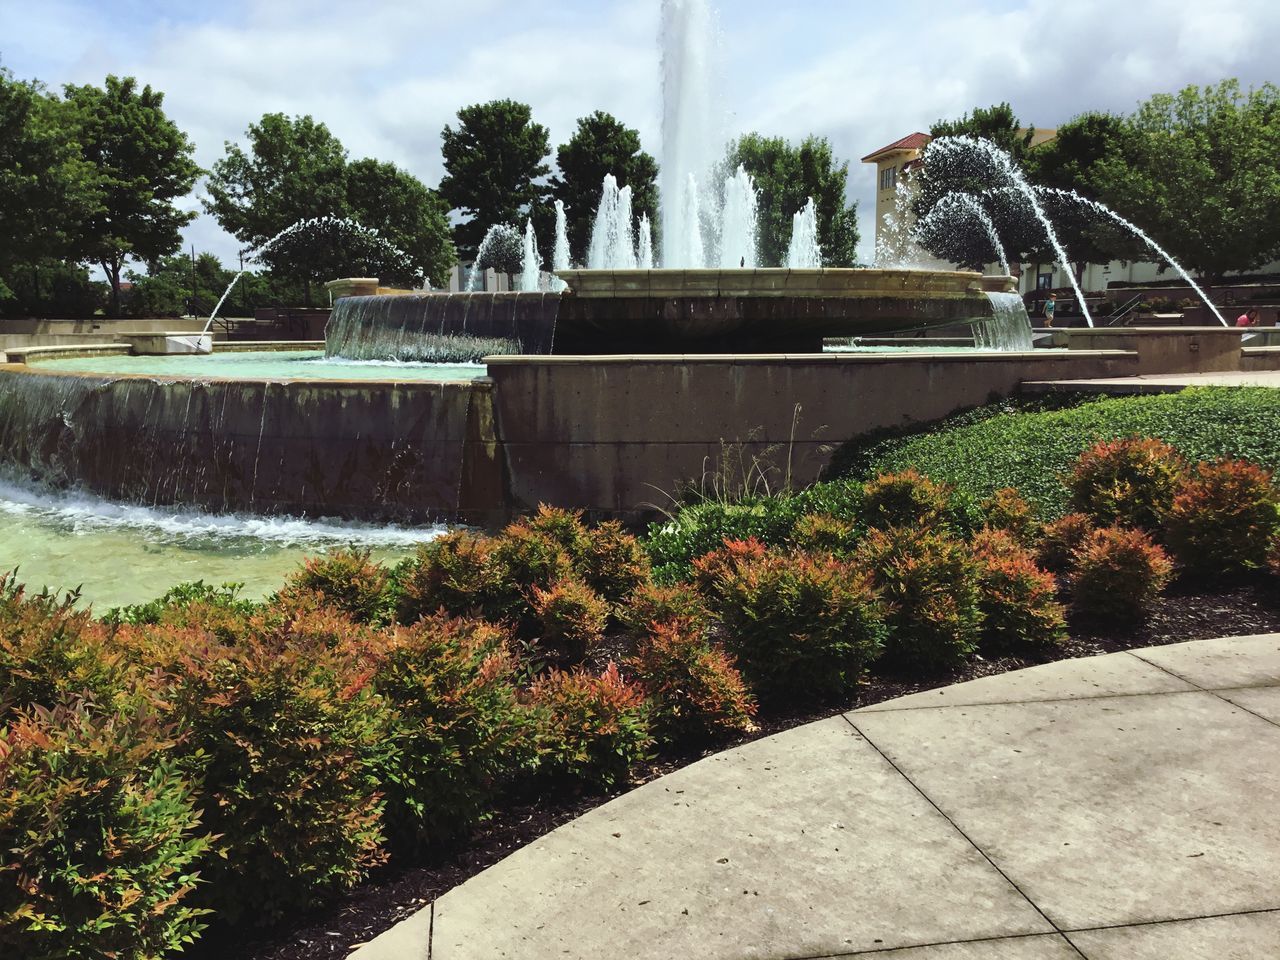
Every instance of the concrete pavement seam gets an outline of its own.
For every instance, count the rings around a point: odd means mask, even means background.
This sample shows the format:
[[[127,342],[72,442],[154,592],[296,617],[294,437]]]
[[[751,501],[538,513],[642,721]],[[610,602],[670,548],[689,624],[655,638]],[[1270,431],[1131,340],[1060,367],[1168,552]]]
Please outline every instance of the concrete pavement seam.
[[[841,960],[841,958],[885,954],[943,946],[1002,942],[1023,939],[1046,938],[1058,938],[1080,952],[1066,937],[1064,932],[1042,932],[1034,933],[938,941],[910,944],[893,947],[882,947],[838,953],[826,953],[814,955],[799,955],[780,958],[780,960]]]
[[[1158,663],[1146,659],[1134,654],[1138,658],[1178,679],[1190,684],[1200,692],[1208,693],[1223,702],[1255,717],[1273,726],[1280,727],[1280,723],[1252,710],[1221,695],[1220,691],[1226,690],[1261,689],[1273,688],[1275,685],[1212,688],[1203,686]]]
[[[432,960],[433,954],[434,922],[434,918],[436,901],[434,898],[429,906],[429,924],[428,931],[426,960]]]
[[[1209,920],[1243,916],[1280,913],[1280,906],[1268,908],[1262,908],[1153,920],[1145,920],[1123,923],[1063,929],[1061,933],[1068,935],[1074,933],[1083,933],[1153,926],[1176,923],[1185,923],[1200,920]]]
[[[1027,894],[953,819],[872,740],[870,736],[859,728],[849,716],[842,715],[847,724],[861,737],[934,809],[940,814],[953,829],[983,857],[990,865],[1045,921],[1058,935],[1063,932]],[[1085,955],[1073,944],[1069,944],[1083,959]]]

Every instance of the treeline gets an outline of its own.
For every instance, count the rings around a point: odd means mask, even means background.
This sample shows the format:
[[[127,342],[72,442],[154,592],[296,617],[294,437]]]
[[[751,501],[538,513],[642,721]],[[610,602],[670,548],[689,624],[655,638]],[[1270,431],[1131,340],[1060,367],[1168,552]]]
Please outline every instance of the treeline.
[[[1033,147],[1033,125],[1019,121],[1008,103],[977,110],[957,121],[938,121],[929,132],[935,137],[962,135],[981,137],[1006,150],[1029,182],[1046,189],[1039,194],[1078,276],[1087,264],[1123,260],[1158,260],[1149,247],[1112,220],[1058,190],[1101,202],[1141,227],[1190,271],[1215,281],[1228,272],[1250,271],[1280,258],[1280,88],[1269,84],[1244,92],[1235,79],[1204,87],[1190,86],[1175,95],[1157,94],[1129,115],[1087,112],[1058,127],[1055,138]],[[989,214],[1010,260],[1050,262],[1055,259],[1043,231],[1019,195],[990,187],[1001,179],[980,162],[927,164],[915,202],[921,221],[948,192],[959,190],[973,194]],[[994,249],[981,229],[947,229],[944,222],[924,235],[924,243],[935,256],[972,267],[994,261]]]
[[[660,227],[657,160],[643,149],[638,132],[601,110],[580,119],[569,140],[552,150],[549,134],[528,105],[505,99],[463,107],[441,135],[445,174],[436,190],[390,162],[353,157],[326,125],[310,116],[265,115],[247,128],[244,144],[226,143],[224,154],[207,172],[195,165],[193,143],[163,112],[163,94],[130,78],[107,77],[103,88],[67,86],[59,94],[0,69],[0,315],[68,316],[170,314],[215,303],[234,273],[211,255],[179,254],[181,230],[197,215],[184,200],[205,175],[204,210],[241,242],[255,272],[240,282],[229,304],[232,312],[266,304],[312,302],[318,284],[341,275],[370,275],[398,284],[444,284],[454,263],[472,260],[488,226],[533,220],[546,261],[554,243],[554,201],[565,205],[572,258],[584,262],[603,177],[610,173],[632,188],[634,210]],[[761,193],[763,258],[778,263],[790,237],[791,216],[811,195],[816,199],[825,260],[832,265],[853,265],[857,243],[856,208],[845,200],[849,164],[837,162],[826,139],[809,136],[800,144],[750,133],[728,147],[726,172],[742,163],[755,178]],[[259,249],[301,219],[318,223]],[[90,281],[90,266],[100,267],[107,283]]]

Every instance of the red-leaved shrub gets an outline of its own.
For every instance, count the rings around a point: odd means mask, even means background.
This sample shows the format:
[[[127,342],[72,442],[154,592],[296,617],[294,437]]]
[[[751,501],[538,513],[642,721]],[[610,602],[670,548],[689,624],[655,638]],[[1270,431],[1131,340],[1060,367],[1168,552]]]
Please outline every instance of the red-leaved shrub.
[[[980,648],[987,655],[1024,655],[1059,644],[1065,635],[1064,609],[1056,599],[1056,584],[1053,576],[1037,566],[1031,553],[1010,534],[1002,530],[985,530],[975,535],[971,545],[978,563],[980,588],[979,605],[983,615]]]
[[[1141,620],[1167,584],[1172,574],[1172,564],[1164,550],[1141,530],[1119,527],[1097,529],[1089,535],[1075,554],[1072,594],[1073,608],[1082,615],[1093,620],[1111,619],[1127,622]]]
[[[1036,556],[1040,565],[1047,570],[1057,573],[1067,572],[1073,564],[1075,552],[1096,527],[1089,517],[1082,513],[1071,513],[1042,526],[1036,546]]]
[[[1137,527],[1155,533],[1172,505],[1173,498],[1186,472],[1186,463],[1173,447],[1158,440],[1135,437],[1097,443],[1080,454],[1066,483],[1071,493],[1071,509],[1084,513],[1099,526],[1116,525]]]
[[[476,613],[494,619],[501,617],[509,600],[509,590],[498,581],[502,573],[494,559],[494,539],[464,530],[451,532],[420,546],[415,558],[399,572],[397,615],[399,622],[409,624],[421,617],[443,610],[456,616]]]
[[[539,626],[539,640],[545,648],[572,663],[579,663],[602,641],[609,616],[609,605],[586,585],[573,579],[567,579],[555,583],[545,590],[535,585],[532,589],[532,607]]]
[[[889,607],[888,622],[890,633],[884,649],[883,664],[894,668],[930,672],[950,670],[962,662],[977,649],[982,627],[982,614],[979,602],[979,567],[968,545],[937,529],[912,526],[870,531],[855,554],[856,561],[871,573]]]
[[[529,696],[538,724],[539,768],[547,776],[605,789],[624,783],[634,765],[647,758],[653,743],[649,722],[650,707],[640,687],[623,680],[616,665],[611,662],[599,676],[579,670],[568,672],[552,670],[534,683]]]
[[[857,544],[857,530],[854,524],[846,520],[825,514],[811,514],[802,515],[797,521],[789,539],[794,548],[801,551],[815,553],[827,553],[837,556],[847,555]]]
[[[344,612],[359,623],[385,623],[392,614],[388,592],[389,574],[384,565],[371,561],[369,549],[334,549],[322,555],[306,559],[300,568],[286,579],[281,595],[287,597],[297,592],[310,592],[318,594],[329,604]]]
[[[694,588],[686,584],[661,585],[646,583],[634,591],[620,610],[620,617],[623,628],[633,636],[641,636],[655,624],[682,624],[704,633],[711,625],[711,614],[702,597]]]
[[[1013,488],[1002,488],[995,491],[991,497],[981,501],[979,508],[986,526],[991,529],[1005,531],[1021,543],[1028,544],[1034,541],[1038,530],[1034,508]]]
[[[685,621],[653,622],[626,666],[653,703],[653,726],[663,740],[704,739],[754,730],[755,701],[730,656],[719,646],[708,641],[704,633]]]
[[[1265,566],[1268,546],[1280,526],[1280,498],[1269,471],[1245,461],[1221,461],[1214,463],[1200,463],[1180,487],[1165,520],[1165,541],[1171,553],[1181,566],[1201,576],[1226,577]]]
[[[879,529],[901,526],[931,526],[942,522],[946,517],[950,504],[950,488],[922,475],[912,468],[899,472],[881,474],[864,485],[861,509],[863,518],[868,526]]]
[[[878,655],[886,636],[885,607],[864,570],[826,555],[769,553],[753,541],[727,541],[722,548],[695,561],[695,577],[713,612],[723,626],[726,647],[734,656],[752,688],[762,697],[783,700],[843,697],[860,681],[867,665]]]

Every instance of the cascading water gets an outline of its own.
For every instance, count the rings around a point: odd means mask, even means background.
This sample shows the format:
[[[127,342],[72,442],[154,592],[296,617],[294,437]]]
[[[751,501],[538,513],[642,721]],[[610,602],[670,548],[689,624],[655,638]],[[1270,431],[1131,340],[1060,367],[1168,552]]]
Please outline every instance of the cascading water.
[[[791,269],[814,269],[822,267],[822,256],[818,238],[817,214],[815,200],[810,196],[804,208],[793,215],[793,227],[788,249],[786,265]]]
[[[1058,263],[1068,275],[1083,315],[1089,327],[1094,326],[1086,301],[1052,223],[1044,211],[1036,192],[1014,165],[1009,155],[988,141],[966,136],[936,138],[925,150],[925,168],[927,173],[931,155],[952,159],[977,156],[982,157],[992,164],[1006,182],[1023,196],[1045,232],[1046,236],[1054,250]]]
[[[1155,253],[1172,267],[1192,288],[1223,326],[1229,325],[1226,319],[1185,269],[1161,246],[1143,230],[1124,217],[1103,204],[1085,197],[1075,191],[1044,187],[1035,188],[1043,194],[1061,197],[1076,203],[1107,217],[1129,231],[1149,246]]]
[[[976,322],[972,325],[975,345],[982,349],[1007,352],[1031,351],[1034,346],[1030,319],[1021,296],[1011,292],[988,292],[987,296],[991,303],[993,314],[991,318]]]
[[[994,223],[980,202],[970,194],[959,192],[952,192],[943,196],[932,208],[917,228],[917,233],[923,232],[933,227],[941,225],[949,229],[956,229],[962,218],[970,217],[978,223],[986,234],[993,248],[1003,274],[1009,275],[1009,266],[1003,246]]]
[[[590,269],[633,269],[638,265],[632,230],[632,192],[630,186],[619,188],[615,177],[610,174],[604,178],[600,202],[597,211],[589,246],[588,265]]]
[[[642,215],[639,224],[638,233],[637,264],[638,268],[648,270],[654,268],[654,261],[651,223],[647,214]]]
[[[733,176],[726,178],[724,185],[724,198],[720,222],[719,253],[719,267],[724,268],[742,267],[754,269],[757,265],[758,198],[753,179],[740,164]]]
[[[882,216],[876,234],[874,262],[876,267],[884,269],[921,269],[932,258],[917,242],[916,221],[914,206],[916,194],[905,178],[900,178],[896,186],[892,208]]]
[[[541,267],[541,259],[538,252],[536,238],[531,218],[526,221],[522,253],[522,268],[519,280],[519,289],[524,292],[535,292],[540,289]]]
[[[717,72],[711,58],[716,48],[717,26],[708,0],[663,0],[661,17],[662,85],[662,149],[660,161],[660,189],[665,201],[662,205],[662,258],[664,267],[702,267],[706,265],[700,212],[704,202],[697,195],[698,185],[710,183],[710,173],[720,160],[723,147],[722,114],[714,102],[713,75]]]
[[[279,232],[252,251],[246,259],[251,262],[256,261],[280,242],[297,233],[324,228],[344,230],[380,246],[399,260],[401,269],[413,273],[412,263],[407,255],[382,237],[377,231],[348,218],[340,218],[328,215],[297,221]],[[222,307],[239,281],[249,271],[243,268],[232,279],[217,302],[205,324],[202,333],[207,336]]]

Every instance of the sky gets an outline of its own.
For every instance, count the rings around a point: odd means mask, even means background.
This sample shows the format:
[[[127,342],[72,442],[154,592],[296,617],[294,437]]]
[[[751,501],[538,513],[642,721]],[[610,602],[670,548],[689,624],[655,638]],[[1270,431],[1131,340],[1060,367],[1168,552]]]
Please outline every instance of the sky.
[[[639,130],[648,152],[661,154],[660,0],[364,0],[229,0],[195,3],[184,0],[0,0],[0,66],[56,89],[67,83],[101,83],[107,74],[131,75],[163,92],[167,114],[194,140],[197,163],[207,168],[264,113],[309,114],[328,125],[355,158],[366,156],[397,163],[434,188],[441,178],[440,132],[464,105],[507,96],[531,104],[535,120],[550,128],[552,147],[570,138],[577,118],[602,108]],[[1280,81],[1280,4],[1273,0],[979,0],[967,3],[843,0],[718,0],[722,94],[727,132],[757,131],[798,140],[811,133],[829,137],[838,158],[849,161],[849,200],[858,202],[862,260],[873,255],[874,170],[859,159],[900,137],[978,107],[1008,100],[1023,123],[1052,128],[1086,110],[1130,111],[1150,95],[1236,76],[1245,87]],[[185,243],[234,265],[240,245],[204,213],[185,231]],[[200,188],[182,206],[199,211]]]

